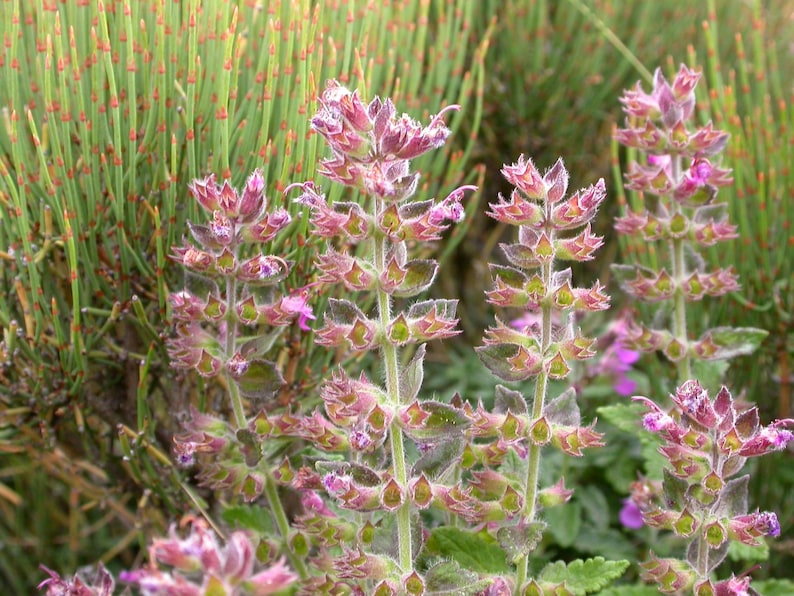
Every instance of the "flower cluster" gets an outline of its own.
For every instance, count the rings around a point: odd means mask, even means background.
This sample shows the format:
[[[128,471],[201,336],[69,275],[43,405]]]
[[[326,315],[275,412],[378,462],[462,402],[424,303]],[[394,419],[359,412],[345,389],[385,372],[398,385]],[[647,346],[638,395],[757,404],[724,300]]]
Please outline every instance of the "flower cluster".
[[[518,381],[534,377],[536,385],[530,408],[523,394],[498,387],[499,410],[491,415],[480,408],[475,414],[473,428],[482,436],[494,435],[500,439],[485,449],[481,460],[486,469],[475,477],[488,479],[491,486],[495,476],[516,495],[502,503],[502,510],[513,514],[497,536],[503,547],[514,554],[518,568],[517,589],[533,590],[535,579],[526,584],[528,555],[538,541],[542,524],[536,521],[537,506],[564,503],[573,493],[563,488],[562,480],[554,487],[538,491],[540,452],[543,445],[551,443],[569,455],[581,456],[583,448],[602,445],[601,436],[590,426],[582,426],[573,388],[546,403],[548,380],[566,378],[571,370],[570,362],[592,358],[594,340],[583,336],[574,323],[573,313],[603,310],[609,308],[609,298],[598,281],[590,289],[573,286],[571,268],[556,269],[557,261],[589,261],[603,241],[592,233],[591,223],[605,196],[604,180],[567,196],[569,175],[561,158],[542,176],[531,160],[521,156],[517,162],[503,168],[502,174],[515,187],[508,200],[502,196],[490,206],[489,215],[498,221],[518,227],[518,243],[500,245],[509,265],[490,265],[495,287],[487,293],[490,304],[507,309],[522,308],[526,314],[509,325],[497,319],[496,325],[486,331],[483,346],[477,348],[480,358],[491,371],[505,381]],[[524,478],[504,476],[489,468],[496,468],[507,450],[514,450],[527,460]]]
[[[219,596],[266,595],[278,593],[295,583],[297,576],[285,564],[283,560],[274,560],[267,568],[257,571],[256,549],[249,536],[240,531],[233,532],[228,538],[224,547],[202,519],[189,518],[191,526],[188,535],[183,538],[178,535],[176,528],[172,527],[168,537],[154,540],[149,549],[149,567],[121,573],[120,580],[137,587],[143,595],[197,596],[214,593]],[[171,567],[170,571],[160,570],[159,565]]]
[[[705,248],[737,237],[736,227],[727,221],[726,206],[716,198],[718,188],[732,183],[730,173],[715,161],[727,144],[728,134],[714,129],[710,122],[700,127],[694,127],[695,89],[701,75],[683,65],[670,83],[657,69],[650,94],[644,92],[638,82],[636,88],[625,92],[621,100],[627,115],[626,128],[616,130],[615,138],[625,146],[635,148],[645,155],[646,163],[632,162],[626,175],[627,188],[641,192],[645,198],[644,209],[630,210],[616,220],[615,230],[645,243],[659,243],[661,253],[666,255],[666,265],[653,269],[638,265],[618,265],[612,266],[624,291],[637,299],[648,302],[673,301],[672,329],[650,328],[635,320],[630,323],[625,343],[627,348],[643,351],[659,351],[678,365],[680,382],[690,378],[690,359],[711,360],[731,357],[746,349],[737,330],[726,334],[722,328],[704,331],[697,339],[690,337],[686,319],[686,303],[739,290],[738,279],[732,267],[707,270],[697,253]]]
[[[665,473],[662,499],[632,499],[641,511],[644,523],[652,527],[670,530],[690,542],[685,561],[653,557],[643,565],[646,579],[656,581],[663,592],[670,593],[694,587],[695,594],[719,594],[721,589],[710,582],[709,573],[726,557],[729,541],[756,546],[764,536],[778,536],[781,528],[773,512],[748,512],[747,491],[749,475],[737,476],[748,458],[761,456],[784,448],[794,439],[794,434],[788,428],[794,426],[794,419],[778,420],[766,426],[760,424],[757,407],[739,411],[729,391],[724,386],[713,399],[697,381],[691,380],[681,385],[671,397],[677,409],[670,413],[643,396],[633,398],[648,408],[642,422],[646,429],[658,434],[664,441],[659,450],[670,464]]]
[[[218,185],[213,174],[188,186],[191,193],[201,207],[211,215],[208,225],[188,224],[193,242],[174,249],[173,259],[203,280],[200,291],[185,289],[170,296],[173,318],[177,321],[176,338],[170,342],[170,353],[174,365],[194,369],[204,376],[217,376],[224,368],[235,379],[245,378],[251,368],[252,359],[237,349],[230,353],[229,346],[234,346],[236,324],[285,326],[299,316],[303,322],[313,316],[306,305],[306,296],[300,293],[276,298],[273,288],[285,279],[289,272],[289,264],[280,256],[256,254],[243,256],[243,246],[269,242],[291,222],[291,216],[281,207],[268,212],[262,174],[258,170],[251,173],[241,193],[227,182]]]

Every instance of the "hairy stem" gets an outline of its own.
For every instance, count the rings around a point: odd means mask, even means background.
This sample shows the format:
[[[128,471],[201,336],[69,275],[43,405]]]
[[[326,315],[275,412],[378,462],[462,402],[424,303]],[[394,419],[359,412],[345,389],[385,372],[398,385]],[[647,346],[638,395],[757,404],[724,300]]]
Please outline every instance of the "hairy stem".
[[[265,495],[283,541],[283,548],[292,566],[302,579],[307,577],[307,570],[304,562],[293,553],[287,543],[289,535],[289,521],[278,493],[275,479],[269,466],[260,466],[265,476]],[[233,411],[236,429],[243,429],[247,427],[247,420],[240,391],[237,382],[225,370],[228,391]],[[233,308],[229,308],[230,315],[226,321],[227,325],[225,347],[225,356],[228,360],[236,353],[238,324],[237,315]],[[226,281],[226,296],[230,305],[236,301],[237,293],[237,281],[231,274]]]
[[[226,281],[226,297],[229,304],[229,315],[226,320],[226,326],[225,359],[229,359],[236,353],[237,327],[237,314],[231,306],[235,303],[237,294],[237,281],[231,274]],[[227,384],[235,421],[235,426],[239,429],[247,427],[247,422],[241,397],[236,382],[227,374]]]
[[[687,274],[685,259],[685,239],[675,238],[671,241],[672,265],[671,275],[676,285],[674,296],[673,331],[674,336],[687,352],[683,359],[678,362],[678,380],[679,384],[691,379],[691,359],[688,353],[688,337],[686,307],[686,302],[682,284]],[[671,178],[677,184],[681,174],[681,158],[678,154],[671,157]],[[674,211],[680,210],[680,206],[672,199],[671,206]]]
[[[534,523],[537,512],[537,499],[541,452],[542,446],[536,444],[530,439],[528,449],[528,463],[524,494],[525,495],[524,518],[526,523]],[[535,389],[532,408],[532,419],[533,423],[542,416],[548,385],[548,375],[543,368],[536,379]],[[541,310],[542,326],[540,353],[544,355],[551,342],[552,326],[552,306],[544,303]],[[518,563],[518,570],[517,587],[520,587],[527,578],[529,555],[527,554]],[[550,286],[552,269],[551,263],[543,265],[542,272],[543,280],[546,287]]]
[[[399,562],[403,574],[410,574],[413,570],[412,537],[410,501],[405,493],[404,501],[397,511],[398,542]],[[381,344],[387,396],[391,404],[400,405],[399,366],[399,359],[397,347],[384,337]],[[403,491],[407,491],[408,478],[403,436],[402,431],[395,416],[391,424],[389,440],[395,480]],[[379,287],[376,292],[380,326],[382,330],[387,329],[391,321],[391,296]],[[374,244],[374,263],[377,273],[383,272],[386,267],[387,240],[376,236],[373,240]],[[382,208],[382,201],[375,201],[376,209]]]

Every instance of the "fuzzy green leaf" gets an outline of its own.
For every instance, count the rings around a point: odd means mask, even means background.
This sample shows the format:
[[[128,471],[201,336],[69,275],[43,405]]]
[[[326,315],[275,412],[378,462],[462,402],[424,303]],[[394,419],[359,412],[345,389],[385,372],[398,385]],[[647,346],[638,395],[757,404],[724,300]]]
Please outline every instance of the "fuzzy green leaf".
[[[500,280],[506,285],[512,288],[519,289],[523,288],[527,281],[527,276],[519,270],[512,267],[491,264],[489,267],[492,277],[496,280]]]
[[[437,439],[441,437],[445,438],[460,435],[472,422],[464,415],[463,411],[448,404],[435,401],[425,401],[419,406],[421,411],[428,416],[418,425],[412,425],[404,428],[405,432],[415,440]]]
[[[411,260],[405,266],[406,272],[405,277],[400,285],[392,291],[393,295],[399,297],[409,297],[417,295],[428,288],[432,283],[435,277],[438,267],[437,261],[431,260]]]
[[[541,572],[539,576],[540,581],[558,585],[564,583],[566,588],[576,595],[581,595],[601,590],[615,580],[622,576],[629,566],[629,562],[625,560],[617,561],[608,561],[601,556],[586,560],[576,560],[566,564],[560,561],[547,565]]]
[[[650,478],[661,478],[667,461],[657,450],[663,442],[659,436],[644,429],[641,422],[646,409],[641,405],[636,403],[620,404],[609,406],[604,406],[597,408],[598,415],[620,429],[638,438],[642,446],[642,453],[645,460],[645,471]]]
[[[433,448],[426,451],[413,466],[412,471],[412,476],[419,476],[422,472],[431,480],[435,480],[439,478],[448,470],[452,467],[460,465],[460,458],[464,449],[464,440],[460,437],[456,437],[436,444]]]
[[[500,244],[500,247],[511,264],[522,269],[530,269],[537,268],[540,264],[534,251],[530,248],[521,244]]]
[[[560,546],[565,547],[572,546],[575,542],[580,530],[582,523],[581,506],[578,502],[574,501],[561,506],[550,508],[544,510],[545,520],[548,526],[548,530],[552,535]]]
[[[261,400],[270,398],[283,386],[285,382],[281,373],[273,362],[260,359],[254,359],[250,363],[244,373],[237,375],[230,375],[237,384],[239,388],[241,395],[247,398]]]
[[[505,553],[500,546],[482,534],[469,532],[455,527],[440,527],[433,530],[424,546],[431,554],[454,560],[464,568],[479,573],[497,574],[509,572],[510,567],[505,557]]]
[[[769,547],[767,543],[762,543],[758,546],[754,546],[732,541],[729,546],[728,557],[734,561],[761,562],[769,560]]]
[[[242,529],[252,531],[262,535],[267,534],[273,531],[273,524],[271,520],[271,515],[268,509],[251,504],[247,504],[243,506],[231,506],[224,509],[221,514],[221,518],[225,524],[236,529]]]
[[[424,575],[426,586],[426,593],[436,596],[446,595],[463,596],[474,596],[483,592],[491,581],[487,579],[480,579],[477,574],[460,566],[455,560],[450,561],[443,561],[432,566]]]
[[[710,336],[711,341],[717,346],[717,350],[713,355],[709,356],[708,360],[718,360],[731,359],[738,356],[751,354],[759,347],[762,342],[768,335],[768,331],[762,329],[747,327],[734,328],[732,327],[718,327],[710,330],[704,334],[703,338]]]
[[[513,344],[503,343],[483,346],[475,348],[476,352],[485,366],[495,375],[501,379],[509,382],[520,381],[536,375],[542,365],[540,357],[538,360],[538,370],[521,368],[517,368],[509,361],[518,355],[520,347]]]
[[[787,579],[770,579],[751,583],[752,587],[760,594],[764,596],[789,596],[794,593],[794,582]]]
[[[576,398],[576,392],[574,388],[569,388],[562,393],[550,402],[544,409],[544,414],[550,423],[565,426],[579,426],[581,422],[580,412]]]
[[[400,376],[400,384],[401,402],[408,403],[414,400],[418,394],[422,386],[424,369],[423,365],[426,348],[423,343],[417,349],[412,359],[404,369]]]
[[[745,475],[737,478],[730,479],[725,485],[721,493],[719,503],[714,513],[716,516],[731,517],[744,514],[748,511],[748,497],[749,475]]]
[[[514,562],[532,552],[539,544],[546,526],[545,522],[536,522],[526,525],[507,527],[500,528],[497,532],[497,539],[501,548],[502,548],[510,559]]]
[[[495,388],[494,413],[506,413],[509,411],[515,414],[527,414],[528,411],[526,399],[522,393],[508,388],[502,385],[497,385]]]

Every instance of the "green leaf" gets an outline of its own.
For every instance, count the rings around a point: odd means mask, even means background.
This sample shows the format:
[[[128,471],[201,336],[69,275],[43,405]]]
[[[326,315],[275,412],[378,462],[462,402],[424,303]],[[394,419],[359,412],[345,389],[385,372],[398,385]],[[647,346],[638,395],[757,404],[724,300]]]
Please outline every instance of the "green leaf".
[[[665,468],[663,472],[663,489],[665,501],[668,507],[679,512],[684,509],[689,499],[688,494],[688,490],[689,486],[686,480],[679,478],[672,473],[669,468]]]
[[[473,596],[482,592],[491,583],[490,579],[480,579],[478,574],[461,567],[455,560],[450,561],[443,561],[432,566],[424,575],[426,586],[426,594],[438,595]]]
[[[580,412],[576,398],[576,393],[575,389],[571,387],[565,391],[546,405],[543,412],[550,423],[565,426],[579,426],[581,422]]]
[[[725,485],[721,493],[719,503],[714,513],[716,516],[729,517],[745,514],[748,509],[748,497],[749,475],[745,475],[740,477],[730,479]]]
[[[728,367],[728,363],[724,360],[711,360],[707,361],[701,360],[694,360],[692,363],[692,378],[697,379],[699,383],[713,395],[717,393],[723,383]]]
[[[606,588],[598,593],[599,596],[657,596],[659,592],[655,587],[649,585],[639,584],[638,585],[618,586]]]
[[[611,405],[597,408],[599,416],[622,430],[638,438],[642,446],[642,452],[645,463],[645,470],[648,477],[652,479],[661,479],[667,460],[659,453],[658,449],[663,442],[659,436],[644,429],[641,424],[642,418],[645,413],[645,409],[642,405],[635,403]]]
[[[367,320],[362,310],[352,302],[347,300],[330,298],[328,301],[328,308],[326,312],[326,316],[335,323],[343,325],[348,325],[352,324],[358,319]]]
[[[474,533],[453,527],[440,527],[433,530],[425,543],[425,547],[431,554],[454,560],[463,568],[479,573],[492,574],[497,574],[509,572],[510,568],[504,552],[500,546],[480,533]]]
[[[497,532],[497,539],[500,546],[511,560],[514,562],[521,558],[526,556],[536,548],[542,539],[543,532],[546,528],[546,524],[542,522],[533,522],[532,524],[500,528]]]
[[[233,528],[237,528],[252,531],[260,535],[265,535],[271,533],[273,529],[270,512],[267,508],[249,504],[242,506],[231,506],[224,509],[221,514],[221,518],[223,522]]]
[[[405,277],[398,287],[393,290],[392,295],[399,297],[411,297],[427,289],[432,283],[435,277],[438,267],[437,261],[432,260],[411,260],[404,267],[406,271]]]
[[[794,582],[787,579],[771,579],[751,583],[753,589],[763,596],[789,596],[794,593]]]
[[[547,522],[549,532],[560,546],[564,547],[568,547],[573,545],[578,535],[582,524],[581,506],[577,501],[573,501],[562,506],[551,508],[544,510],[545,521]]]
[[[515,289],[522,289],[527,281],[527,276],[520,271],[512,267],[490,264],[489,269],[494,280],[500,279],[505,285]]]
[[[528,411],[526,399],[522,393],[508,388],[502,385],[497,385],[495,388],[494,413],[506,413],[509,411],[515,414],[527,414]]]
[[[765,542],[757,546],[753,546],[737,542],[732,541],[729,546],[728,557],[734,561],[760,562],[767,561],[769,557],[769,547]]]
[[[424,401],[419,406],[422,412],[428,416],[419,424],[404,427],[405,432],[414,440],[422,441],[429,439],[450,438],[461,434],[471,423],[462,410],[438,401]]]
[[[421,388],[423,380],[424,369],[423,365],[426,348],[423,343],[417,349],[412,359],[404,369],[400,376],[400,390],[402,403],[409,403],[415,399]]]
[[[475,350],[483,363],[490,371],[501,379],[508,382],[521,381],[536,375],[539,371],[542,365],[542,359],[539,355],[537,358],[537,366],[529,369],[523,368],[517,368],[511,364],[509,360],[517,356],[519,351],[519,347],[513,344],[503,343],[476,347]]]
[[[598,530],[606,530],[610,522],[610,508],[606,497],[600,489],[593,485],[585,485],[577,489],[574,497],[575,501],[580,504],[587,517]]]
[[[500,244],[500,247],[508,260],[513,265],[522,269],[531,269],[536,268],[541,264],[537,258],[534,250],[522,244]]]
[[[412,476],[418,476],[423,472],[431,480],[437,480],[448,470],[453,466],[459,465],[460,459],[464,449],[464,440],[460,437],[453,437],[452,439],[438,443],[431,449],[425,452],[414,465],[412,469]]]
[[[584,524],[576,540],[576,549],[582,553],[602,556],[608,559],[618,560],[625,558],[630,560],[636,557],[636,545],[619,530],[611,528],[599,530]]]
[[[708,358],[711,360],[717,360],[730,359],[742,355],[749,355],[757,349],[768,334],[767,330],[748,327],[741,328],[725,327],[720,327],[709,330],[703,336],[702,340],[709,336],[711,340],[718,348],[716,352]]]
[[[584,561],[578,559],[566,565],[562,560],[549,564],[539,574],[538,580],[556,585],[562,584],[575,595],[582,595],[601,590],[623,575],[630,563],[626,560],[614,561],[608,561],[602,557],[596,557]]]
[[[260,359],[255,359],[250,362],[248,367],[243,374],[239,375],[229,374],[238,385],[241,395],[247,398],[261,400],[267,399],[271,397],[283,386],[285,382],[281,373],[273,362]]]

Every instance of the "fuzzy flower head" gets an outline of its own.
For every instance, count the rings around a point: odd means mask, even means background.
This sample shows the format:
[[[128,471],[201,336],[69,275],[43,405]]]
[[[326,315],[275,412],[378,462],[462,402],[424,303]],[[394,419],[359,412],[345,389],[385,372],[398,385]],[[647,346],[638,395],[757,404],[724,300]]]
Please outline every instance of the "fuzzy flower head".
[[[644,92],[639,81],[634,89],[626,91],[620,99],[629,118],[627,128],[616,131],[616,139],[623,144],[654,154],[685,153],[691,156],[713,155],[722,151],[727,144],[728,134],[713,129],[710,123],[698,129],[691,131],[686,126],[692,118],[696,101],[694,90],[702,75],[682,65],[672,82],[667,81],[659,68],[655,73],[651,93]]]
[[[312,128],[325,139],[332,151],[332,157],[321,161],[319,172],[330,179],[345,185],[360,188],[368,193],[396,202],[410,197],[416,191],[418,176],[410,172],[408,161],[444,144],[450,132],[443,119],[447,112],[457,110],[458,106],[448,106],[435,115],[426,126],[404,114],[398,116],[394,104],[388,99],[375,98],[365,105],[356,91],[351,91],[331,79],[319,99],[320,107],[311,122]],[[446,218],[455,219],[456,214],[451,212]]]

